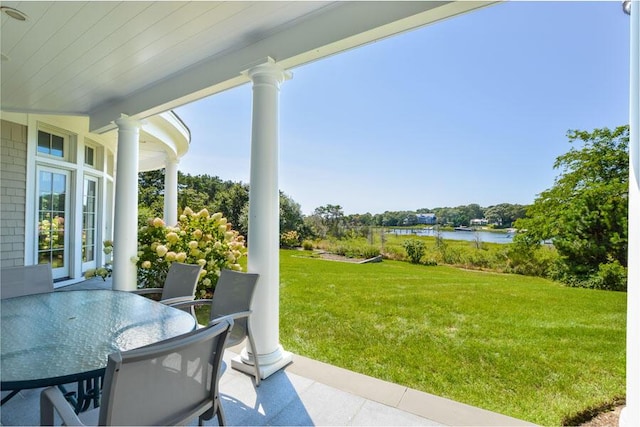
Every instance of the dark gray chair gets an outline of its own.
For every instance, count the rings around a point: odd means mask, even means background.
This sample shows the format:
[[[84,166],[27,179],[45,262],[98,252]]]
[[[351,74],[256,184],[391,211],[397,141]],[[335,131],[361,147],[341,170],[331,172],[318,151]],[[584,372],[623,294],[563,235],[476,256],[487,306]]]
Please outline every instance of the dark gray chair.
[[[22,296],[52,292],[54,291],[51,263],[4,268],[0,269],[0,299],[5,299]],[[15,396],[20,390],[13,390],[1,400],[1,404],[3,405]]]
[[[199,425],[217,415],[219,425],[225,425],[226,421],[219,397],[219,379],[225,343],[234,321],[226,319],[177,337],[125,352],[116,352],[109,355],[103,388],[101,407],[77,415],[57,387],[49,387],[42,391],[40,402],[41,425],[53,425],[54,411],[58,413],[64,425],[163,425],[186,425],[195,418],[199,417]]]
[[[228,316],[234,319],[234,326],[227,341],[227,348],[239,344],[247,337],[252,352],[255,356],[255,345],[250,325],[251,305],[259,274],[238,272],[224,269],[221,273],[216,285],[212,299],[201,299],[173,304],[171,306],[184,309],[205,305],[210,305],[210,324]],[[254,357],[253,365],[255,370],[254,374],[257,388],[260,383],[261,376],[258,362],[256,357]]]
[[[178,262],[173,262],[170,266],[164,284],[162,288],[145,288],[134,290],[133,292],[140,295],[161,294],[160,302],[169,305],[175,303],[186,301],[192,301],[195,297],[195,293],[199,276],[202,269],[201,265],[191,264],[186,264]]]
[[[5,268],[0,270],[0,299],[11,298],[26,295],[54,292],[51,263],[34,265]]]

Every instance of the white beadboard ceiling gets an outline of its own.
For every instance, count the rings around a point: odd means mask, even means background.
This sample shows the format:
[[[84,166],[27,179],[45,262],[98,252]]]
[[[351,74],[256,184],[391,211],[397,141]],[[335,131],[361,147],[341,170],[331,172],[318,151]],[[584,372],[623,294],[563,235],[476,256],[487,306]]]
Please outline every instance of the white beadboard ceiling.
[[[242,71],[271,57],[283,66],[289,68],[403,31],[485,6],[493,2],[395,2],[233,1],[225,2],[203,1],[68,1],[2,1],[0,6],[15,8],[28,16],[22,23],[2,13],[0,41],[2,54],[0,99],[2,111],[89,115],[92,130],[105,131],[113,127],[111,122],[122,114],[144,118],[246,82]]]

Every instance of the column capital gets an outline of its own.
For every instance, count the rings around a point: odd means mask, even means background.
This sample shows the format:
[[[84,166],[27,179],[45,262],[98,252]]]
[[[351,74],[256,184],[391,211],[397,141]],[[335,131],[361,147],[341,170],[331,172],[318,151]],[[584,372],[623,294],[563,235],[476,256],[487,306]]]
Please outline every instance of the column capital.
[[[121,114],[121,117],[113,121],[118,127],[120,129],[132,130],[139,129],[142,125],[141,121],[128,116],[124,114]]]
[[[283,82],[292,78],[292,74],[290,71],[286,70],[278,64],[271,57],[267,57],[265,61],[250,68],[242,73],[248,76],[254,84],[271,84],[277,86]]]
[[[170,163],[176,165],[180,163],[180,160],[175,154],[171,153],[166,153],[165,158],[165,165]]]

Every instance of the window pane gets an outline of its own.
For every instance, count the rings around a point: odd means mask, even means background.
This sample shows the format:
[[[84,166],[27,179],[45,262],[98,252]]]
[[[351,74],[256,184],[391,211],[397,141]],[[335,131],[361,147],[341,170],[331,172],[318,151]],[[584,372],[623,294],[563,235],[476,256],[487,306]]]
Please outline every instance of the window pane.
[[[62,157],[64,156],[64,140],[62,137],[55,135],[51,135],[51,154],[55,156]]]
[[[91,147],[86,146],[85,149],[85,164],[92,166],[94,166],[94,149]]]
[[[85,228],[89,229],[93,229],[95,226],[95,215],[92,213],[87,213],[86,215],[86,219]]]
[[[92,228],[88,228],[86,233],[85,236],[86,236],[85,239],[86,246],[90,246],[94,245],[94,231],[96,231]]]
[[[52,189],[54,193],[64,193],[66,189],[66,176],[61,174],[53,174],[53,185]]]
[[[89,212],[93,212],[95,209],[95,198],[93,197],[88,197],[86,201],[85,211]]]
[[[50,249],[51,245],[51,241],[50,234],[47,232],[43,232],[38,235],[38,249],[41,250],[46,250]]]
[[[42,252],[38,254],[38,264],[49,263],[51,262],[50,255],[50,253],[48,252]]]
[[[65,229],[66,207],[67,175],[63,172],[57,172],[41,170],[38,176],[38,193],[39,200],[38,219],[38,259],[40,263],[45,262],[50,263],[54,269],[63,269],[55,274],[63,274],[68,273],[65,258],[66,254],[65,245]],[[62,140],[60,137],[56,137],[58,146]]]
[[[53,232],[60,231],[64,231],[65,225],[65,223],[64,212],[60,212],[54,218],[52,222],[52,230]]]
[[[96,193],[96,187],[97,183],[95,181],[87,180],[86,181],[87,187],[86,194],[89,196],[95,197]]]
[[[38,133],[38,147],[37,151],[43,153],[50,154],[50,134],[40,131]]]
[[[63,212],[65,208],[65,201],[66,199],[65,194],[53,194],[52,196],[53,200],[52,205],[52,210],[57,211]]]
[[[51,194],[49,193],[42,193],[39,198],[39,209],[43,211],[46,210],[50,210],[52,207]]]
[[[64,250],[59,250],[55,251],[51,251],[51,263],[53,268],[57,268],[64,267]]]
[[[51,181],[52,179],[52,174],[49,172],[40,172],[39,181],[39,183],[40,191],[44,193],[46,192],[50,192],[52,183]]]

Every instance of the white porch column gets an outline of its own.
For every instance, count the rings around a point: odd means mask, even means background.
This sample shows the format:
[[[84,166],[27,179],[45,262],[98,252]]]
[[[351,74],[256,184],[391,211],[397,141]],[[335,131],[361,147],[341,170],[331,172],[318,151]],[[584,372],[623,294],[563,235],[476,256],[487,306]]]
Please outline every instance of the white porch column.
[[[115,121],[118,128],[117,157],[117,165],[115,183],[114,230],[114,237],[112,285],[114,290],[136,290],[137,268],[131,258],[137,256],[137,243],[138,175],[139,137],[140,121],[123,116]]]
[[[178,191],[178,161],[173,158],[168,158],[165,167],[164,192],[164,220],[166,225],[171,226],[175,226],[178,221],[177,209],[178,205],[178,201],[177,197]]]
[[[626,363],[626,406],[622,411],[619,424],[628,427],[640,425],[640,1],[631,1],[630,28],[630,114],[629,121],[630,129],[629,152],[630,157],[628,239],[628,280],[627,303]]]
[[[252,374],[251,366],[256,356],[260,366],[262,378],[266,378],[292,361],[291,353],[285,352],[279,342],[279,198],[278,175],[278,107],[279,86],[285,80],[290,78],[290,74],[279,67],[269,58],[267,62],[247,71],[253,83],[253,97],[248,236],[248,271],[260,274],[253,300],[251,324],[256,348],[252,350],[248,345],[239,357],[232,361],[232,367]]]

